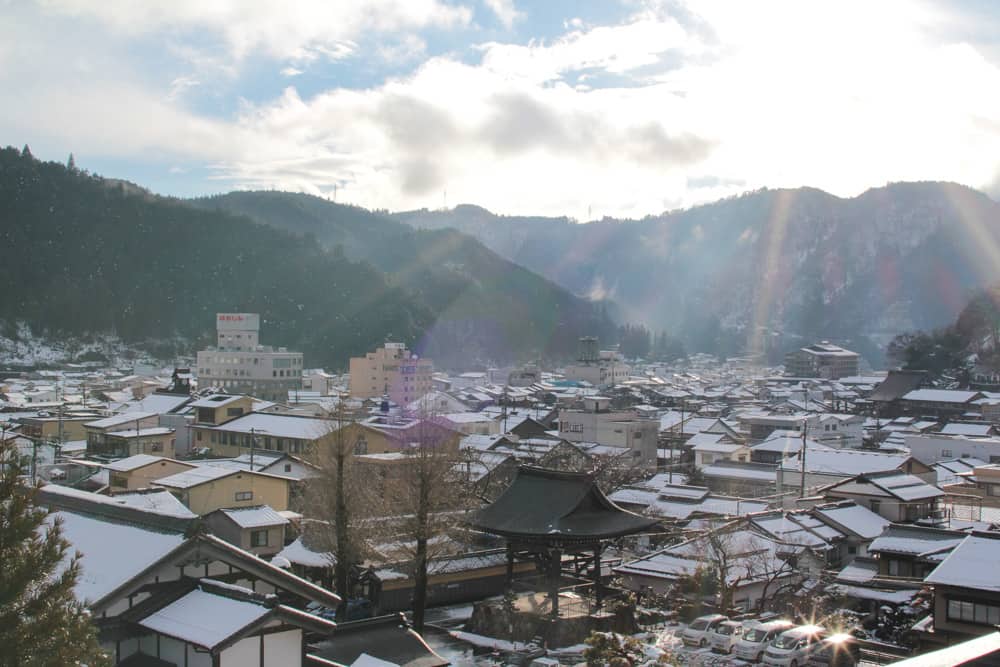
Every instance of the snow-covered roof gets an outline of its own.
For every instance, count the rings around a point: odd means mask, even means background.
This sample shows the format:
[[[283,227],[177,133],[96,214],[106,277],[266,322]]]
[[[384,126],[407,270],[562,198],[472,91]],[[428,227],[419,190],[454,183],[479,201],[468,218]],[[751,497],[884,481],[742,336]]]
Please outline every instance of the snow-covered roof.
[[[260,604],[213,594],[199,589],[195,590],[139,621],[139,625],[156,632],[209,649],[214,648],[243,629],[269,614],[271,609]]]
[[[300,536],[276,554],[275,558],[282,557],[286,558],[289,562],[306,567],[317,567],[321,568],[332,567],[335,561],[334,555],[329,552],[318,552],[311,549],[305,545],[301,536]]]
[[[187,519],[196,519],[198,515],[190,510],[166,489],[157,491],[148,491],[119,493],[111,497],[112,502],[155,514]]]
[[[1000,592],[1000,580],[996,576],[995,568],[1000,559],[1000,539],[982,534],[973,534],[965,537],[951,552],[925,579],[926,583],[954,586],[987,591]]]
[[[148,419],[157,417],[157,413],[153,412],[144,411],[142,412],[128,412],[85,423],[84,426],[88,428],[102,429],[106,429],[136,421]]]
[[[205,428],[263,436],[310,440],[317,439],[330,431],[332,423],[328,420],[311,417],[296,416],[270,413],[252,413],[236,418],[217,426],[195,425],[199,428]]]
[[[92,503],[107,505],[132,507],[153,514],[185,519],[193,518],[197,516],[182,504],[167,491],[163,490],[151,492],[147,491],[124,493],[117,494],[110,496],[56,484],[47,484],[44,488],[46,494],[52,494],[69,498],[77,498]]]
[[[749,464],[737,465],[710,464],[701,467],[703,475],[707,477],[717,477],[731,479],[737,479],[763,481],[774,483],[776,480],[776,469],[773,467]]]
[[[80,573],[73,591],[78,600],[92,603],[101,599],[182,544],[185,538],[181,534],[160,532],[128,524],[118,523],[68,511],[55,511],[46,520],[62,519],[62,535],[69,543],[72,551],[81,552]]]
[[[152,427],[148,428],[133,429],[109,432],[105,435],[124,438],[149,437],[167,435],[173,433],[174,429],[166,427]]]
[[[106,468],[118,472],[127,472],[165,460],[170,460],[164,457],[146,454],[137,454],[105,465]]]
[[[821,450],[815,451],[809,450],[806,459],[806,470],[811,473],[840,475],[849,477],[867,473],[881,472],[897,469],[909,459],[909,455],[866,452],[847,450]],[[797,453],[782,460],[781,465],[782,470],[801,471],[801,464]]]
[[[979,424],[957,423],[950,423],[943,427],[940,432],[943,435],[957,435],[971,437],[986,437],[991,436],[992,424],[987,423]]]
[[[210,466],[200,466],[195,468],[161,478],[155,481],[155,484],[175,488],[188,488],[219,479],[237,473],[237,470],[222,467]]]
[[[950,390],[936,389],[916,389],[905,394],[901,399],[907,401],[918,401],[944,403],[965,403],[970,401],[979,395],[979,392],[971,391]]]
[[[141,399],[129,401],[118,406],[124,409],[149,412],[153,412],[159,414],[164,414],[169,413],[191,400],[191,396],[178,394],[162,394],[152,393]]]
[[[244,398],[244,396],[240,395],[212,394],[193,402],[190,406],[198,408],[216,408],[224,406]]]
[[[868,551],[874,553],[884,552],[902,554],[928,559],[935,560],[934,555],[939,560],[943,560],[945,555],[960,543],[967,535],[961,532],[912,526],[905,526],[893,524],[884,531],[882,535],[871,542]]]
[[[243,508],[226,508],[219,510],[242,528],[257,528],[284,525],[288,524],[289,520],[267,505]]]
[[[833,505],[816,506],[813,511],[820,519],[827,519],[836,526],[841,527],[855,534],[864,539],[873,539],[879,536],[890,523],[888,520],[865,507],[850,502]]]

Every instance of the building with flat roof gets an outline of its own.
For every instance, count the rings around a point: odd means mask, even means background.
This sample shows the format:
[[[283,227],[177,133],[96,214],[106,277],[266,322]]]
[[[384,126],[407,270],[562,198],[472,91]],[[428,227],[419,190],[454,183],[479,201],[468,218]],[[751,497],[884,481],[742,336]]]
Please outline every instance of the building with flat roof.
[[[785,359],[785,374],[792,377],[818,377],[830,379],[837,379],[842,377],[857,376],[859,372],[859,357],[857,353],[832,344],[827,341],[823,341],[788,353]]]
[[[351,357],[350,364],[349,393],[356,398],[377,398],[387,394],[394,403],[406,405],[422,397],[433,389],[432,376],[434,370],[432,360],[419,357],[409,351],[403,343],[388,343],[362,357]]]
[[[260,315],[252,313],[217,313],[217,346],[197,353],[198,380],[201,388],[212,387],[221,388],[230,393],[250,394],[268,400],[287,401],[288,391],[302,389],[303,357],[301,352],[290,351],[283,347],[275,348],[259,344]]]

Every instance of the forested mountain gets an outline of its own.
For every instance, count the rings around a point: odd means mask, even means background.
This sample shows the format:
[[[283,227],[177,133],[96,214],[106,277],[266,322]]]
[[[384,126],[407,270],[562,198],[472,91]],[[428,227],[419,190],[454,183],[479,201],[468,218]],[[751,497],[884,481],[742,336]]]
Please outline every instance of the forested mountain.
[[[526,353],[571,356],[577,352],[576,339],[586,331],[611,343],[617,334],[606,312],[610,304],[586,300],[516,264],[502,258],[469,235],[450,229],[419,231],[381,214],[299,193],[262,191],[235,192],[190,202],[196,206],[246,215],[255,221],[302,236],[337,255],[364,260],[386,274],[392,284],[400,286],[431,307],[436,317],[424,340],[424,352],[439,359],[454,353],[456,342],[463,354],[484,358],[524,358]]]
[[[899,332],[943,326],[954,319],[974,288],[1000,280],[1000,206],[981,193],[954,183],[899,183],[868,191],[854,199],[841,199],[815,189],[762,190],[710,204],[640,220],[603,220],[580,225],[564,218],[503,217],[474,206],[460,206],[448,211],[410,211],[393,217],[420,229],[450,227],[472,234],[501,255],[546,276],[575,293],[610,297],[623,311],[622,319],[677,332],[691,349],[733,354],[745,346],[772,351],[775,358],[783,349],[820,336],[853,345],[875,361],[888,341]]]
[[[538,355],[574,355],[578,335],[612,328],[600,309],[527,272],[499,259],[470,238],[449,232],[439,236],[417,234],[390,220],[385,225],[412,237],[444,239],[416,247],[398,236],[370,237],[368,227],[356,231],[370,252],[354,255],[355,245],[329,251],[317,242],[323,232],[305,238],[228,212],[163,198],[54,163],[36,161],[27,151],[0,149],[0,262],[7,277],[0,305],[0,321],[24,320],[37,329],[56,335],[114,330],[127,341],[175,336],[208,339],[217,310],[261,312],[263,320],[262,341],[304,350],[308,363],[342,368],[351,354],[358,354],[390,338],[446,359],[510,360]],[[381,250],[390,257],[419,251],[426,262],[438,259],[443,269],[423,282],[411,283],[405,274],[388,276],[379,268],[391,260],[368,262]],[[478,291],[461,288],[480,268],[510,267],[512,292],[487,284]],[[448,267],[452,247],[466,248],[468,266]],[[469,303],[479,298],[496,298],[494,303]]]

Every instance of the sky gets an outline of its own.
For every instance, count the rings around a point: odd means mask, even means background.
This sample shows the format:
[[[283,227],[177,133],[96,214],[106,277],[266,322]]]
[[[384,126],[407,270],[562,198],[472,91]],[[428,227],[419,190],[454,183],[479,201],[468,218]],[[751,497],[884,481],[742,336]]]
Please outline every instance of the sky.
[[[813,186],[845,198],[892,181],[948,179],[1000,195],[1000,4],[985,0],[941,2],[780,0],[633,0],[592,2],[503,0],[0,0],[0,78],[5,100],[0,118],[0,145],[29,146],[39,158],[64,161],[71,151],[78,166],[105,176],[128,179],[164,195],[195,196],[241,189],[296,190],[374,209],[444,208],[471,202],[504,214],[566,215],[581,220],[652,215],[764,187]]]

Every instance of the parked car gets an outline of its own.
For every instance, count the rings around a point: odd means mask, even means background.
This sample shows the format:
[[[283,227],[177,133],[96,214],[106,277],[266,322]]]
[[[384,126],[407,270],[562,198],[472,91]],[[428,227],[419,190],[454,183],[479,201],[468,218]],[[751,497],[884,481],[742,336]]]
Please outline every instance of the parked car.
[[[804,625],[784,631],[768,645],[764,653],[762,663],[778,667],[802,667],[807,664],[809,657],[821,647],[825,634],[823,628],[813,625]]]
[[[715,626],[724,621],[728,620],[727,616],[720,614],[712,614],[696,618],[681,634],[682,643],[687,646],[692,646],[705,647],[708,643],[708,634]]]
[[[808,663],[809,667],[855,667],[860,660],[860,644],[855,636],[845,633],[839,633],[827,637],[821,642],[821,646],[810,655]]]
[[[760,622],[747,628],[742,637],[734,644],[733,655],[743,660],[754,662],[759,662],[762,658],[764,652],[770,642],[783,632],[794,627],[794,623],[787,620],[776,619],[764,622]]]
[[[736,642],[741,639],[746,628],[745,624],[739,621],[727,620],[717,624],[708,632],[707,636],[708,644],[713,652],[727,654],[731,653]]]

